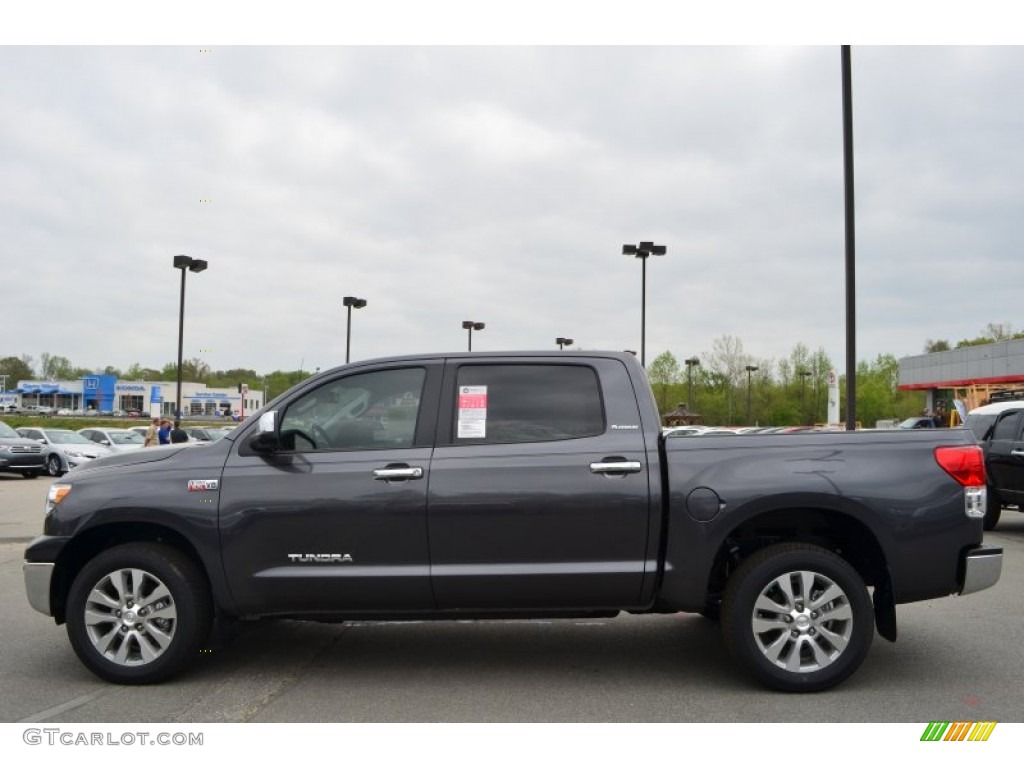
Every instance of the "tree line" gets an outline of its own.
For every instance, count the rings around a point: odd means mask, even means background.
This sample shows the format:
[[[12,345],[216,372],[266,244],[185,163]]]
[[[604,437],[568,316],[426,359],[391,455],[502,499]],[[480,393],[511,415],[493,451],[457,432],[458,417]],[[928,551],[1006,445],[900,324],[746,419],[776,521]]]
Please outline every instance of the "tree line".
[[[1024,332],[1017,332],[1011,323],[989,323],[979,336],[972,339],[962,339],[954,347],[957,349],[1019,339],[1024,339]],[[949,351],[953,348],[948,340],[942,339],[934,340],[929,338],[924,345],[924,352],[929,353],[945,351]]]
[[[739,338],[727,335],[714,340],[712,350],[682,363],[669,350],[658,355],[648,368],[648,375],[662,416],[682,404],[691,412],[699,414],[703,424],[781,426],[826,423],[828,415],[828,374],[835,366],[822,348],[812,351],[805,344],[797,343],[789,355],[780,360],[757,358],[746,353]],[[898,389],[899,363],[894,355],[884,354],[871,361],[860,361],[856,371],[857,403],[855,419],[865,426],[874,426],[878,420],[901,419],[922,413],[925,402],[925,393]],[[839,381],[839,421],[845,421],[845,375]]]
[[[735,425],[797,425],[823,423],[827,418],[827,377],[834,364],[822,347],[814,351],[798,342],[788,356],[779,360],[754,357],[746,352],[740,338],[726,334],[714,340],[710,351],[680,362],[669,350],[657,356],[646,369],[662,415],[682,404],[701,416],[704,424]],[[898,390],[899,362],[893,354],[881,354],[872,361],[859,361],[856,371],[857,411],[854,417],[865,426],[873,426],[877,420],[900,419],[922,413],[926,401],[923,392]],[[99,372],[134,381],[174,381],[177,377],[177,362],[168,362],[160,370],[135,363],[123,370],[109,365],[101,369],[76,367],[66,357],[43,352],[37,364],[31,355],[0,357],[0,375],[6,375],[8,389],[23,379],[73,380]],[[301,370],[257,374],[253,369],[212,370],[206,362],[196,357],[182,362],[182,380],[206,383],[210,388],[235,388],[240,383],[266,390],[267,401],[311,375]],[[960,340],[956,348],[1024,338],[1010,323],[989,323],[975,339]],[[951,348],[947,340],[926,340],[924,352],[946,351]],[[840,378],[840,421],[845,421],[845,375]]]

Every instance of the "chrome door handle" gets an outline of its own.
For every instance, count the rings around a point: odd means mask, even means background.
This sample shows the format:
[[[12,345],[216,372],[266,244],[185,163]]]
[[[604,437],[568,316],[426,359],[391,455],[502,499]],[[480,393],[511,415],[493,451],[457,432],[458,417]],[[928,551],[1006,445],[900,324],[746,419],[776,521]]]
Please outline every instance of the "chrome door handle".
[[[606,474],[610,473],[623,474],[639,473],[642,468],[641,462],[621,460],[622,461],[606,461],[594,462],[590,464],[590,472],[597,474]]]
[[[1011,450],[1010,455],[1015,457],[1024,458],[1024,450]]]
[[[373,470],[374,478],[380,480],[397,480],[418,479],[423,477],[423,467],[387,467]]]

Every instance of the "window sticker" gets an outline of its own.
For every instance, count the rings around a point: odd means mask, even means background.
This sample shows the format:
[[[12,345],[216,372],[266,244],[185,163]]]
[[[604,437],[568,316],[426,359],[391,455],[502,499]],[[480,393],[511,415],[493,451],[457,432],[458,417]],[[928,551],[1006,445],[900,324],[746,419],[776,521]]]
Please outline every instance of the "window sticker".
[[[481,439],[486,437],[487,403],[487,386],[464,386],[459,389],[458,404],[458,422],[457,437],[461,439]]]

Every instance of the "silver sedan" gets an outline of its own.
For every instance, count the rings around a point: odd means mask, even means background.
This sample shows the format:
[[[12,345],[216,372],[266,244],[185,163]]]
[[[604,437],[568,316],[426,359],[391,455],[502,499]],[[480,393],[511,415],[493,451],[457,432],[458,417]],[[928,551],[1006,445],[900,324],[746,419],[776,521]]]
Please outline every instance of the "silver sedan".
[[[144,447],[144,436],[130,429],[110,428],[84,428],[77,431],[82,435],[94,443],[108,448],[115,453],[130,452]]]
[[[28,427],[22,427],[16,431],[22,436],[39,442],[44,445],[45,464],[48,474],[54,477],[58,477],[78,466],[100,457],[110,455],[111,451],[107,447],[94,443],[79,433],[71,430]]]

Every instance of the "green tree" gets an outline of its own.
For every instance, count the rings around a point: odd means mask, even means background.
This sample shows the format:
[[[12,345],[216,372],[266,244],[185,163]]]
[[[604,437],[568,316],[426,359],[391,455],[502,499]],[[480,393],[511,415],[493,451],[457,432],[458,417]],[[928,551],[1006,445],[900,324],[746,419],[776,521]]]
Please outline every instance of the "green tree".
[[[156,369],[144,367],[138,362],[131,364],[124,372],[123,378],[133,381],[156,381],[161,379],[161,371]]]
[[[706,352],[703,356],[715,390],[722,394],[725,405],[725,418],[720,423],[735,424],[735,390],[745,375],[745,367],[750,363],[751,357],[744,352],[742,341],[737,337],[726,334],[714,340],[711,354]]]
[[[924,351],[926,353],[932,353],[946,351],[950,351],[951,348],[948,340],[936,340],[928,339],[925,344]]]
[[[187,359],[182,361],[182,380],[187,381],[205,383],[210,376],[211,372],[209,364],[197,357]],[[174,361],[165,365],[161,373],[161,379],[167,381],[175,381],[177,378],[177,366]]]
[[[264,384],[266,391],[266,397],[268,402],[275,397],[281,394],[297,384],[308,378],[308,374],[302,371],[292,371],[288,372],[279,370],[266,375],[264,378]]]
[[[660,415],[669,411],[669,393],[672,386],[679,383],[681,376],[680,366],[674,355],[669,351],[665,351],[656,357],[648,368],[648,377],[655,392]]]
[[[245,383],[253,387],[257,387],[257,382],[261,381],[262,377],[257,374],[253,369],[232,369],[225,371],[216,371],[209,375],[207,383],[211,386],[216,387],[230,387],[234,388],[241,383]]]
[[[68,358],[58,355],[53,355],[47,352],[40,354],[40,372],[43,378],[52,380],[69,379],[74,377],[75,369]]]
[[[36,377],[31,364],[31,357],[23,355],[22,358],[11,356],[0,358],[0,375],[6,376],[6,385],[8,389],[12,389],[16,386],[18,381],[27,380],[32,380]]]

